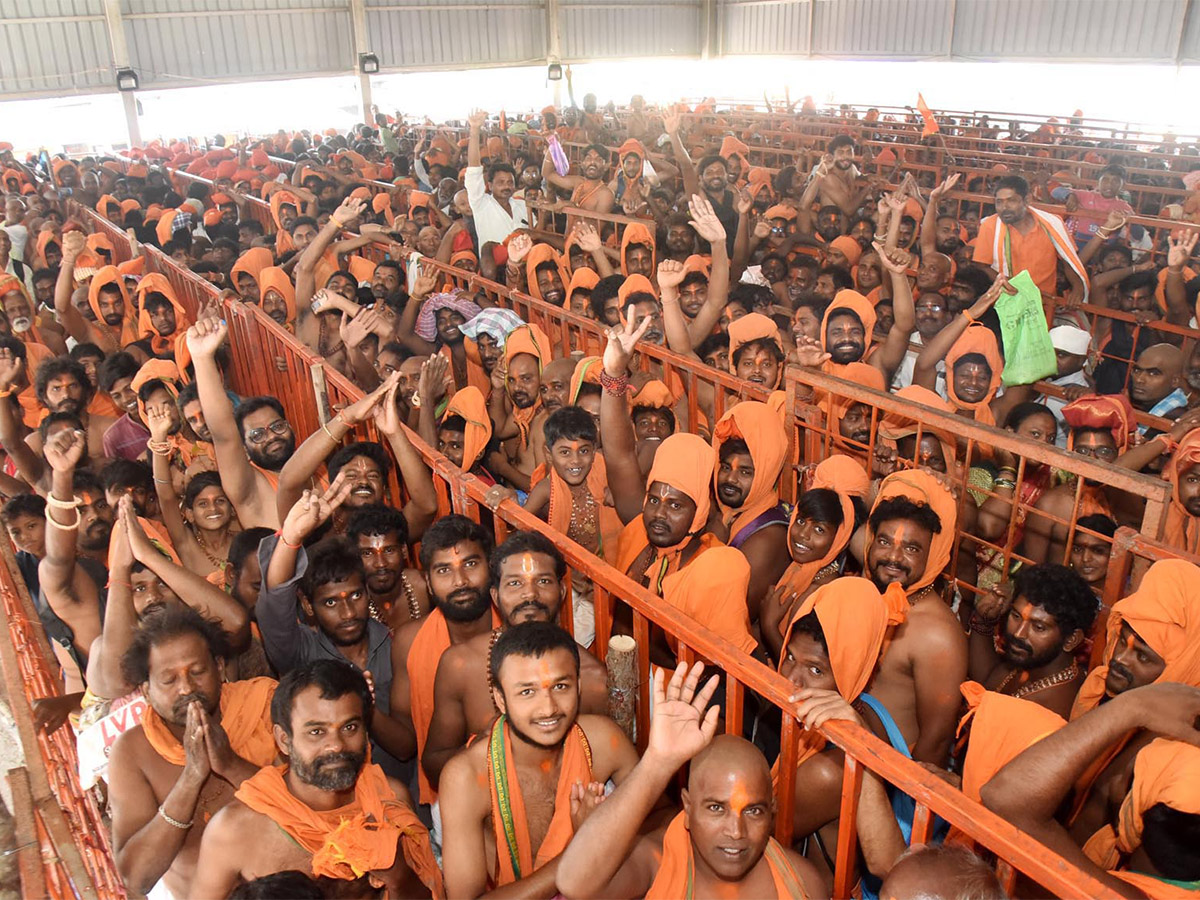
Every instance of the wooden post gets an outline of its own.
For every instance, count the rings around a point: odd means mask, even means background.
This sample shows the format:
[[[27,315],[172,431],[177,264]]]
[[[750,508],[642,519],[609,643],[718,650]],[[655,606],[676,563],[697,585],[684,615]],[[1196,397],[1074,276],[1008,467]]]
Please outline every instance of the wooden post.
[[[609,642],[606,661],[608,670],[608,687],[611,718],[616,722],[632,741],[636,740],[636,691],[638,684],[636,641],[629,635],[614,635]]]

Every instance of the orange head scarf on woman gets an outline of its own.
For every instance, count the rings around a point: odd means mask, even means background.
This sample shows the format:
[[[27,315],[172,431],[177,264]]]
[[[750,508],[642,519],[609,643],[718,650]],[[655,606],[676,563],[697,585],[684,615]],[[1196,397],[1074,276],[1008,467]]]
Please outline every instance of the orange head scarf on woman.
[[[787,434],[776,412],[764,403],[756,401],[741,401],[719,420],[714,430],[712,444],[716,458],[713,473],[714,488],[724,524],[728,527],[731,542],[745,528],[766,512],[779,504],[777,484],[787,456],[788,446]],[[731,440],[741,440],[746,444],[754,466],[754,476],[750,487],[740,507],[730,507],[722,502],[717,486],[720,469],[720,456],[722,447]]]
[[[654,235],[646,226],[639,223],[634,223],[626,226],[622,236],[620,252],[620,263],[621,273],[626,276],[630,274],[627,262],[627,254],[630,247],[634,245],[643,245],[649,248],[651,256],[651,270],[656,271],[656,251]]]
[[[885,501],[902,497],[919,506],[927,506],[939,519],[940,529],[933,534],[924,571],[919,579],[905,589],[910,598],[933,584],[948,565],[956,535],[957,505],[950,491],[934,476],[921,470],[912,470],[892,473],[881,482],[872,510],[872,514]],[[872,530],[868,525],[866,545],[868,551],[874,539]]]
[[[286,307],[286,320],[283,327],[290,331],[294,330],[296,323],[297,312],[294,286],[284,269],[275,266],[271,266],[260,270],[258,277],[260,299],[259,303],[260,307],[264,306],[268,290],[279,294]]]
[[[857,362],[865,360],[872,343],[877,316],[875,308],[867,298],[858,292],[848,289],[841,289],[835,296],[833,301],[826,310],[821,323],[820,341],[823,350],[829,353],[828,338],[828,327],[831,319],[841,313],[849,312],[858,318],[864,328],[864,355]],[[846,377],[842,374],[846,365],[828,360],[823,365],[822,370],[837,377]]]
[[[1200,518],[1191,514],[1182,503],[1179,490],[1179,482],[1181,477],[1200,462],[1200,431],[1191,431],[1182,440],[1161,473],[1172,484],[1172,494],[1167,513],[1164,540],[1179,550],[1193,554],[1200,552]]]
[[[186,332],[191,323],[186,311],[176,297],[173,289],[166,277],[158,273],[150,273],[142,278],[134,292],[138,300],[138,329],[139,339],[150,338],[155,355],[162,356],[174,352],[176,335]],[[175,314],[175,330],[165,335],[161,335],[152,323],[151,317],[146,307],[147,298],[152,293],[159,293],[166,297]]]
[[[949,399],[956,408],[974,411],[976,420],[979,424],[996,425],[995,419],[989,404],[1000,387],[1003,369],[1003,359],[1000,354],[995,334],[986,326],[976,323],[969,326],[950,348],[945,357],[946,371],[946,386]],[[967,355],[980,355],[984,357],[991,373],[989,388],[984,398],[975,402],[968,402],[959,397],[955,389],[954,367]]]
[[[1129,442],[1136,428],[1135,413],[1126,394],[1107,394],[1103,395],[1086,395],[1063,406],[1061,412],[1064,420],[1072,430],[1067,437],[1067,449],[1073,448],[1074,429],[1109,430],[1112,434],[1120,454],[1128,448]]]
[[[1146,572],[1137,590],[1114,604],[1108,617],[1105,662],[1090,672],[1081,687],[1071,712],[1072,720],[1096,707],[1105,695],[1110,661],[1119,640],[1122,624],[1127,624],[1145,644],[1164,660],[1166,667],[1155,682],[1175,682],[1200,687],[1200,567],[1179,559],[1165,559],[1154,563]]]
[[[527,354],[533,356],[537,362],[539,375],[552,356],[550,340],[543,330],[537,324],[522,324],[511,331],[506,338],[504,350],[506,368],[510,367],[513,359],[520,354]],[[530,429],[533,421],[541,407],[540,395],[530,407],[522,409],[513,404],[513,415],[518,427],[521,447],[528,446]]]
[[[478,387],[468,386],[455,392],[444,412],[442,422],[453,416],[461,417],[465,421],[463,464],[463,471],[469,471],[481,458],[492,435],[492,424],[487,412],[486,400]]]
[[[1100,867],[1110,870],[1117,868],[1123,855],[1132,854],[1142,843],[1145,813],[1160,803],[1178,812],[1194,815],[1200,814],[1200,748],[1180,741],[1158,738],[1139,751],[1135,760],[1131,787],[1120,808],[1116,827],[1105,825],[1087,841],[1083,851]]]
[[[527,284],[529,293],[536,299],[552,303],[557,306],[562,306],[566,298],[567,285],[570,280],[566,267],[560,255],[551,245],[544,243],[537,243],[530,250],[525,260]],[[557,301],[546,299],[538,282],[537,273],[538,268],[547,263],[553,264],[558,273],[562,287],[562,292]]]
[[[106,327],[117,332],[119,344],[125,346],[138,340],[137,330],[135,324],[136,318],[131,300],[125,287],[124,280],[115,266],[104,266],[92,277],[88,290],[89,304],[96,316],[97,322],[102,328]],[[109,287],[117,287],[124,303],[124,318],[120,326],[108,326],[103,317],[100,306],[100,290]]]

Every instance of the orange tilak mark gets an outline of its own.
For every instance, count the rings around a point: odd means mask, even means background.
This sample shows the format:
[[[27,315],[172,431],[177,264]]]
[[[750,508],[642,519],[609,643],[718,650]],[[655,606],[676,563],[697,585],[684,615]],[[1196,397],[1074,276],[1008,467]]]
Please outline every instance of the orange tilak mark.
[[[747,806],[750,805],[751,799],[748,791],[742,782],[739,779],[734,785],[731,792],[730,801],[731,810],[735,815],[740,817]]]

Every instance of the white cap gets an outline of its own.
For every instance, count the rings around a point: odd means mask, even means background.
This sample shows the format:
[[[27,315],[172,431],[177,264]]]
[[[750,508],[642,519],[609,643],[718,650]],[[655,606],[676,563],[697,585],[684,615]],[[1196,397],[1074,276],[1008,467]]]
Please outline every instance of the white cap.
[[[1059,325],[1048,331],[1051,342],[1055,350],[1077,355],[1086,355],[1091,342],[1091,333],[1074,325]]]

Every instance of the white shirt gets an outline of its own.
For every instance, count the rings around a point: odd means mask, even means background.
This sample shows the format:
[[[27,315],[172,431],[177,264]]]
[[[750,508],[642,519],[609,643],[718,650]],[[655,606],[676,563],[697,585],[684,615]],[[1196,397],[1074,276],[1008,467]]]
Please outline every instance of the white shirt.
[[[485,185],[482,166],[468,166],[465,173],[465,185],[473,215],[480,248],[485,244],[490,242],[499,244],[515,230],[528,227],[528,215],[525,201],[514,196],[510,200],[511,216],[487,190]]]
[[[0,223],[0,230],[4,230],[9,236],[12,246],[11,254],[13,258],[24,261],[26,245],[28,241],[28,229],[24,224],[20,223],[6,224]]]

